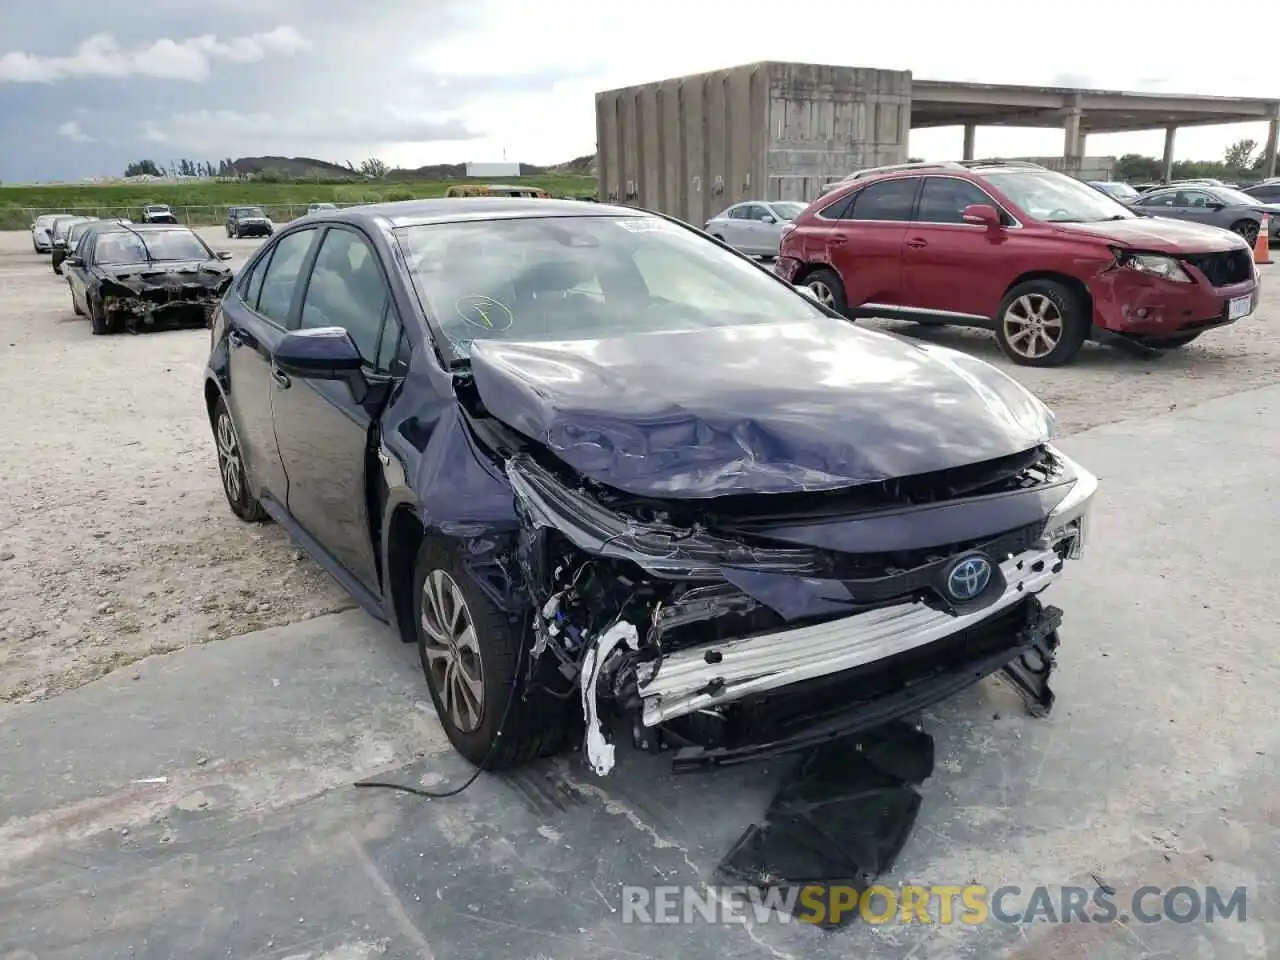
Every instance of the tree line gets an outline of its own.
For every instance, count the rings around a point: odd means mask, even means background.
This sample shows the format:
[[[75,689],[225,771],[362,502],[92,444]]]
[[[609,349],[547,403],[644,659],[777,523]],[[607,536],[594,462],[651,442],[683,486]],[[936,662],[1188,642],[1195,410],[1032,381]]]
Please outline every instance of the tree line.
[[[1172,167],[1172,179],[1189,179],[1207,177],[1226,180],[1247,181],[1260,179],[1264,175],[1265,152],[1256,140],[1242,139],[1228,145],[1221,161],[1176,161]],[[1125,154],[1117,159],[1112,174],[1115,179],[1134,182],[1159,181],[1164,178],[1163,161],[1158,158],[1137,154]]]
[[[147,176],[159,177],[170,176],[225,178],[241,176],[234,160],[226,157],[216,163],[184,158],[168,161],[167,166],[150,159],[141,159],[128,163],[124,172],[124,177]],[[344,164],[350,172],[351,178],[383,179],[391,170],[385,162],[376,157],[363,160],[358,166],[349,161]],[[261,178],[290,179],[287,175],[279,171],[256,171]],[[341,166],[334,164],[333,168],[337,169]]]

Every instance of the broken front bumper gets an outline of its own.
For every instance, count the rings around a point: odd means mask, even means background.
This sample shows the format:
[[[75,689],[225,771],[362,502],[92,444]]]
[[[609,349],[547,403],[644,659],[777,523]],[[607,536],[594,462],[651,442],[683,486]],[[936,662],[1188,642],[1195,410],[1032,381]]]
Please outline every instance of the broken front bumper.
[[[934,642],[967,629],[1041,591],[1062,574],[1063,560],[1047,542],[999,564],[1007,586],[997,600],[979,610],[957,616],[919,602],[895,605],[823,623],[722,643],[707,643],[670,654],[638,673],[638,690],[643,702],[642,718],[646,727],[767,691],[870,664]]]

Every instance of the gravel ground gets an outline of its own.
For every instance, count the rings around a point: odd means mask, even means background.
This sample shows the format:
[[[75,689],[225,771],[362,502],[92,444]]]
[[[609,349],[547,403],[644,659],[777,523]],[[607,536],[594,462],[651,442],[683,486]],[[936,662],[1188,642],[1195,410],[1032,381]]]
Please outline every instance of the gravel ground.
[[[29,700],[50,696],[148,656],[350,607],[347,596],[273,525],[250,526],[233,519],[222,497],[200,387],[209,334],[203,330],[168,331],[139,336],[91,337],[87,322],[73,316],[67,287],[31,249],[28,233],[0,233],[0,381],[5,391],[0,468],[0,700]],[[1267,294],[1257,315],[1152,362],[1140,362],[1105,348],[1089,346],[1073,366],[1056,370],[1027,370],[1006,364],[988,333],[893,323],[869,323],[970,351],[1015,373],[1055,409],[1064,434],[1115,420],[1154,415],[1184,405],[1277,382],[1280,376],[1279,292]],[[259,241],[228,241],[219,228],[201,231],[216,249],[232,249],[238,266]]]

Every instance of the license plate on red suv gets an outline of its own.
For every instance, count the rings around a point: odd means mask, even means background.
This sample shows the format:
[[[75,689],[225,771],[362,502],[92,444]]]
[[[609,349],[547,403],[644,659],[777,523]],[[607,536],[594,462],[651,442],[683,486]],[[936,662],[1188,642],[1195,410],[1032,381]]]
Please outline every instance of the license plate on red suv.
[[[1248,316],[1252,311],[1252,295],[1248,295],[1231,299],[1228,304],[1228,320],[1237,320]]]

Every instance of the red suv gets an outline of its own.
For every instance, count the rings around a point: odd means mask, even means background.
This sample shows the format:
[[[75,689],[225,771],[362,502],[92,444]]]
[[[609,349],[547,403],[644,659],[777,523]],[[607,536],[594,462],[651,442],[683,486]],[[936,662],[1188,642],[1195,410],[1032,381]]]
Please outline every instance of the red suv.
[[[849,317],[869,316],[906,319],[929,324],[960,324],[993,329],[1004,353],[1019,365],[1053,366],[1070,362],[1088,338],[1144,351],[1182,347],[1207,329],[1248,317],[1258,304],[1259,278],[1248,243],[1226,230],[1194,223],[1141,216],[1081,181],[1031,164],[938,163],[884,169],[847,181],[809,206],[783,237],[774,271],[791,283],[806,286],[824,303]]]

